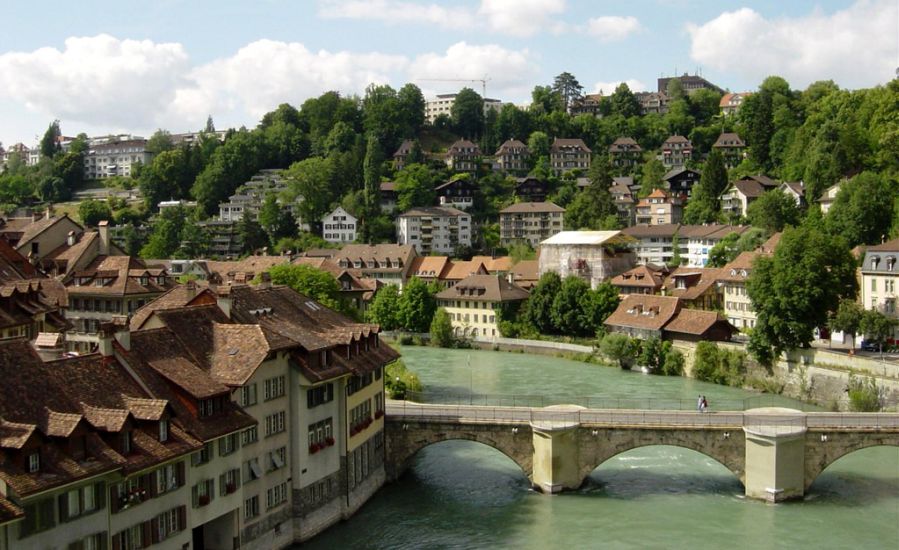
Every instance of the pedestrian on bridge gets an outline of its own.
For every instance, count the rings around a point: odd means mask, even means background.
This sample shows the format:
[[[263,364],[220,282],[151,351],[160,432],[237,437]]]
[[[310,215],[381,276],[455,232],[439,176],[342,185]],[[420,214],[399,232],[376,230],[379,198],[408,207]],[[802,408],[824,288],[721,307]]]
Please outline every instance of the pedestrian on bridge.
[[[699,395],[697,401],[697,411],[702,413],[702,409],[704,398],[702,395]]]
[[[708,402],[705,396],[701,396],[700,411],[702,412],[706,412],[708,408]]]

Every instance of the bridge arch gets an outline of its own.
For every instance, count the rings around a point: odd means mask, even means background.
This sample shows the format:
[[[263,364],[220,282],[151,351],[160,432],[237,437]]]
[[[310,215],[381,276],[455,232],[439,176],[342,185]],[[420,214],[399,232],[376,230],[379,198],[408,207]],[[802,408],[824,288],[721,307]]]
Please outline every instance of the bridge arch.
[[[831,441],[831,435],[814,433],[809,435],[810,443],[806,447],[805,470],[805,490],[807,491],[818,477],[830,466],[838,460],[857,451],[869,448],[880,447],[899,447],[899,434],[894,433],[874,434],[869,433],[839,434],[833,444],[828,445]],[[822,434],[829,438],[825,441],[821,439]]]
[[[386,426],[387,434],[387,463],[392,478],[397,478],[409,467],[415,455],[424,448],[440,442],[458,440],[475,442],[495,449],[513,461],[529,480],[532,476],[533,446],[531,431],[528,425],[515,426],[511,425],[500,431],[490,425],[466,424],[458,425],[388,421]]]
[[[691,450],[709,458],[722,465],[734,475],[745,486],[745,437],[741,429],[726,433],[722,431],[698,431],[681,434],[673,434],[669,432],[650,430],[613,430],[617,433],[608,434],[609,440],[604,441],[604,434],[600,430],[596,436],[592,436],[592,431],[584,432],[581,443],[581,458],[579,472],[582,483],[598,467],[619,455],[640,448],[658,446],[668,446]],[[589,439],[597,440],[592,443]]]

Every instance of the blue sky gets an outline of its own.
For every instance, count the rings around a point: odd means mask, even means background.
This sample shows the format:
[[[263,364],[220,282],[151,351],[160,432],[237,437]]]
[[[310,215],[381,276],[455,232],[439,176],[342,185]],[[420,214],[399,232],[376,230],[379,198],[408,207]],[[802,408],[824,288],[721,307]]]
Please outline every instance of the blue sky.
[[[425,79],[489,77],[488,96],[518,103],[526,102],[534,85],[549,83],[556,74],[569,70],[590,93],[626,81],[635,89],[654,89],[658,75],[699,71],[713,82],[733,90],[752,90],[767,74],[780,74],[798,89],[816,80],[831,79],[850,89],[888,82],[899,63],[899,9],[897,0],[767,1],[750,2],[693,0],[616,2],[575,0],[334,0],[304,1],[258,0],[254,2],[169,0],[114,3],[84,0],[36,10],[20,3],[4,9],[4,32],[0,34],[0,143],[32,143],[54,117],[61,120],[64,134],[128,131],[147,135],[159,126],[175,132],[198,129],[210,113],[219,127],[255,125],[261,115],[284,101],[295,104],[333,88],[345,94],[362,93],[369,82],[385,82],[397,86],[413,80],[428,94],[456,90],[460,84]]]

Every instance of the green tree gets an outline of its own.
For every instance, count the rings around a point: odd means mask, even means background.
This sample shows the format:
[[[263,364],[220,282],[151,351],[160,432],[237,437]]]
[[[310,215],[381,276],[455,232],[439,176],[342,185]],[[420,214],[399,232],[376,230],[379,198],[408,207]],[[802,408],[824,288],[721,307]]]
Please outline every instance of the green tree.
[[[528,139],[527,145],[532,158],[549,157],[551,145],[551,141],[549,137],[545,132],[540,131],[536,131],[531,133]]]
[[[59,120],[54,120],[48,127],[40,142],[40,153],[41,157],[52,158],[62,151],[60,140],[61,136],[60,125]]]
[[[747,290],[757,315],[757,322],[750,339],[749,349],[763,364],[768,364],[782,351],[806,346],[812,341],[814,328],[826,326],[830,314],[842,299],[853,299],[856,294],[855,261],[844,240],[830,236],[812,227],[786,228],[772,257],[763,256],[757,257],[747,283]]]
[[[793,197],[778,189],[774,189],[765,193],[749,205],[747,216],[752,226],[762,228],[769,234],[781,231],[787,226],[795,226],[799,224],[800,211]]]
[[[652,158],[642,166],[640,188],[639,193],[640,197],[646,197],[655,190],[663,187],[663,178],[666,174],[666,170],[664,164],[656,158]]]
[[[685,359],[683,355],[680,351],[674,349],[670,349],[665,353],[662,368],[662,374],[669,376],[683,376],[685,364]]]
[[[369,320],[380,325],[380,329],[386,331],[391,331],[402,328],[402,323],[399,310],[400,306],[400,294],[397,285],[387,285],[377,291],[367,312]]]
[[[456,132],[464,137],[471,139],[477,139],[483,134],[485,121],[484,116],[484,100],[479,94],[470,88],[463,88],[456,96],[450,112],[453,126]]]
[[[83,153],[77,152],[73,146],[68,153],[57,155],[53,163],[53,175],[63,180],[63,186],[57,189],[57,193],[53,197],[45,200],[58,201],[65,201],[70,199],[73,191],[81,186],[84,180],[84,160]]]
[[[423,333],[428,331],[433,317],[437,308],[433,293],[426,283],[414,276],[405,286],[399,300],[399,316],[402,326],[410,332]]]
[[[188,216],[186,211],[182,206],[164,209],[157,218],[147,242],[140,251],[141,258],[162,259],[172,257],[179,248],[181,243],[181,234]]]
[[[618,290],[608,280],[599,284],[596,289],[585,292],[579,297],[578,304],[580,318],[580,325],[584,328],[583,335],[594,335],[602,328],[605,321],[617,308],[620,302]]]
[[[397,194],[397,208],[401,211],[405,211],[411,208],[421,206],[429,206],[433,204],[435,199],[434,182],[434,176],[427,166],[419,164],[407,165],[395,175],[395,187]]]
[[[432,344],[440,347],[447,348],[453,347],[455,340],[452,326],[449,314],[442,308],[438,308],[430,325],[430,335]]]
[[[332,160],[318,157],[312,157],[293,164],[284,174],[287,185],[286,196],[290,202],[300,201],[298,206],[299,216],[302,221],[311,225],[317,224],[328,211],[335,199],[332,186],[332,177],[334,173],[334,165]]]
[[[333,275],[325,271],[306,265],[282,264],[271,267],[269,271],[272,283],[286,285],[297,292],[315,300],[325,306],[337,311],[343,311],[345,307],[340,297],[340,285]]]
[[[553,303],[562,286],[562,280],[556,272],[546,272],[541,277],[529,296],[525,317],[527,322],[540,333],[549,334],[553,333],[555,327],[552,316],[552,309]]]
[[[839,304],[835,312],[832,313],[828,326],[833,331],[843,332],[852,336],[852,350],[855,346],[855,338],[858,332],[864,315],[864,311],[857,301],[850,299],[844,299]]]
[[[546,114],[564,110],[563,98],[550,86],[536,86],[532,92],[532,100],[531,109],[539,113]]]
[[[638,116],[640,113],[640,106],[639,102],[627,84],[623,82],[616,87],[614,93],[610,96],[611,108],[612,112],[626,118]]]
[[[751,251],[756,249],[763,244],[767,234],[765,230],[761,228],[751,228],[741,234],[734,232],[728,234],[712,247],[709,253],[708,267],[722,267],[733,260],[742,252]]]
[[[261,249],[271,245],[268,235],[258,221],[248,216],[244,216],[237,224],[237,231],[241,244],[241,252],[244,254],[251,254]]]
[[[370,225],[367,220],[372,219],[378,216],[380,212],[380,196],[381,166],[383,162],[383,156],[380,148],[371,135],[368,140],[364,164],[364,197],[365,209],[362,216],[362,228],[363,240],[367,242],[371,242],[371,230]]]
[[[610,191],[612,183],[611,172],[607,157],[598,155],[594,160],[588,173],[590,184],[586,189],[577,194],[567,208],[565,214],[565,225],[572,229],[591,229],[598,230],[618,228],[618,210]]]
[[[561,98],[563,107],[567,111],[572,102],[579,100],[583,97],[583,86],[579,84],[578,80],[570,73],[564,72],[555,77],[552,88],[553,91]]]
[[[89,199],[81,202],[78,209],[79,217],[86,226],[95,227],[102,221],[108,221],[112,219],[113,215],[108,203],[100,200]]]
[[[722,158],[718,150],[713,150],[706,162],[699,183],[695,186],[691,197],[684,212],[683,223],[688,224],[703,224],[716,222],[720,211],[720,196],[727,187],[727,172]]]
[[[883,350],[883,344],[893,336],[897,322],[893,319],[876,310],[865,310],[859,322],[859,330],[865,335],[865,339],[879,344],[881,354]]]
[[[183,149],[165,150],[157,155],[141,172],[138,182],[138,186],[143,196],[146,207],[151,210],[158,210],[158,204],[162,201],[186,198],[192,183],[192,175],[188,162],[188,156]]]
[[[680,78],[671,78],[668,83],[666,90],[666,94],[671,102],[672,101],[685,100],[687,96]]]
[[[264,145],[261,133],[242,130],[230,134],[223,144],[214,149],[209,162],[197,177],[192,187],[192,194],[205,214],[210,215],[217,211],[219,203],[224,202],[232,195],[239,185],[247,181],[262,168],[266,167],[267,160],[264,154]]]
[[[550,315],[556,332],[565,335],[576,335],[595,334],[595,327],[585,327],[583,323],[584,319],[580,304],[581,296],[590,292],[590,287],[585,281],[575,276],[568,276],[563,280],[559,290],[554,297],[550,310]]]
[[[878,244],[889,234],[894,215],[893,208],[899,187],[885,177],[871,172],[863,172],[842,185],[838,194],[826,218],[827,228],[833,233],[841,236],[846,239],[851,247],[861,244]]]
[[[397,91],[397,101],[398,109],[403,118],[403,137],[408,137],[417,135],[425,123],[425,115],[426,101],[419,87],[411,83],[407,83]]]
[[[37,187],[36,192],[41,199],[47,202],[57,202],[63,199],[68,190],[63,179],[55,176],[47,176],[40,181]]]
[[[176,149],[171,135],[167,130],[159,129],[147,140],[146,151],[152,154],[155,155],[168,151]]]
[[[637,347],[636,342],[626,335],[619,333],[609,333],[603,337],[600,343],[600,352],[607,357],[618,362],[620,368],[629,370],[633,364],[637,353]]]
[[[849,407],[852,412],[881,412],[883,403],[881,391],[879,390],[873,377],[860,378],[850,373],[847,389],[849,399]]]

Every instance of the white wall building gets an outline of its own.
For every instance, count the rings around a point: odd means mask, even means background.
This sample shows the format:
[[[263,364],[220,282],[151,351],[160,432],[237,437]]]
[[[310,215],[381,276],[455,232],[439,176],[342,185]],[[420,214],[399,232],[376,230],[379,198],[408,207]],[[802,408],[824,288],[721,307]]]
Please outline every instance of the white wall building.
[[[100,179],[115,176],[131,177],[133,167],[137,162],[147,166],[154,156],[146,150],[147,140],[128,136],[125,140],[111,140],[101,143],[91,144],[84,157],[85,179]]]
[[[323,227],[323,237],[325,241],[336,243],[344,243],[356,241],[357,219],[340,206],[337,208],[325,216],[322,221]]]
[[[471,216],[463,211],[450,207],[423,207],[410,210],[397,217],[396,225],[397,231],[397,244],[402,245],[414,245],[419,254],[426,255],[432,252],[447,254],[453,254],[458,247],[470,247],[472,233]]]
[[[426,118],[429,123],[433,124],[438,116],[442,114],[451,115],[452,108],[457,94],[453,93],[449,94],[438,94],[435,99],[426,101],[425,112]],[[488,108],[498,112],[502,107],[502,101],[497,99],[485,98],[484,103],[485,113]]]

